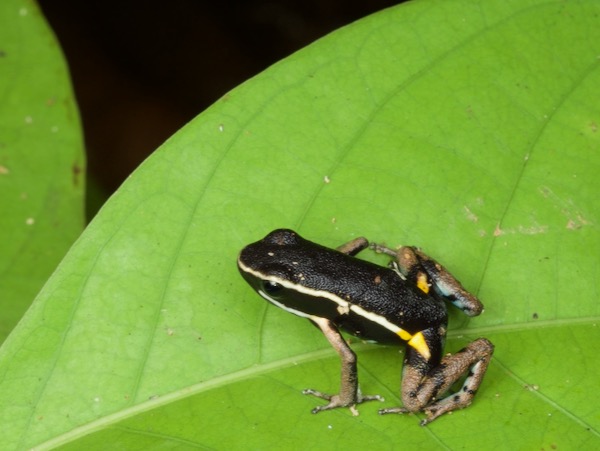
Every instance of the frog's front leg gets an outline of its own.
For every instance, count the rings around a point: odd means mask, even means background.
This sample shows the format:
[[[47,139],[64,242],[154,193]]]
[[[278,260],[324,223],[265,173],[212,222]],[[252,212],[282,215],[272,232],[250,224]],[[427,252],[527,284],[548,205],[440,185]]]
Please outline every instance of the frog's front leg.
[[[402,393],[403,407],[390,408],[380,410],[379,414],[417,412],[423,412],[428,416],[419,424],[426,425],[445,413],[466,407],[471,403],[481,383],[493,353],[494,345],[485,338],[479,338],[468,345],[453,355],[449,353],[438,362],[428,361],[414,348],[407,347],[407,357],[404,364],[403,372]],[[456,393],[452,393],[441,399],[438,397],[445,394],[451,386],[465,374],[467,374],[462,386]],[[432,336],[425,332],[424,336]]]
[[[326,394],[315,390],[309,389],[303,390],[303,394],[309,394],[329,401],[329,403],[323,406],[318,406],[312,409],[312,413],[317,413],[324,410],[328,410],[340,407],[349,407],[354,416],[359,414],[356,408],[356,404],[372,400],[384,401],[382,397],[378,395],[366,396],[361,394],[358,384],[357,363],[357,359],[356,355],[345,341],[337,328],[329,319],[315,317],[310,320],[317,325],[341,358],[341,384],[339,394],[335,395]]]
[[[336,250],[345,254],[352,256],[356,256],[360,252],[365,249],[369,247],[369,243],[367,239],[363,237],[358,237],[344,244],[337,247]]]

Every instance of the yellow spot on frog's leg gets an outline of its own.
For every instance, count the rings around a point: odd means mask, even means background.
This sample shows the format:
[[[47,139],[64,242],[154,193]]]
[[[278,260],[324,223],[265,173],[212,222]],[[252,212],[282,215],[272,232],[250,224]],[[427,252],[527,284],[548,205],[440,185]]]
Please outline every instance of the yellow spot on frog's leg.
[[[407,341],[407,342],[413,338],[413,336],[409,333],[406,331],[402,329],[399,329],[396,333],[402,340]]]
[[[425,273],[419,272],[416,283],[418,288],[426,294],[430,293],[429,292],[430,287],[429,286],[427,277]]]
[[[421,356],[427,360],[430,360],[431,354],[428,346],[422,333],[418,332],[417,334],[413,335],[411,339],[407,343],[416,350]]]

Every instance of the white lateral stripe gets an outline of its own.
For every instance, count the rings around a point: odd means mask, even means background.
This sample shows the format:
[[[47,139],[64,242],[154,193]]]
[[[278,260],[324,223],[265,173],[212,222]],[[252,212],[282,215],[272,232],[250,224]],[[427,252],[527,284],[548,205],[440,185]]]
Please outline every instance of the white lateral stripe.
[[[316,318],[315,317],[311,315],[309,315],[303,312],[292,309],[279,302],[275,300],[269,296],[263,291],[258,289],[258,293],[269,302],[282,309],[288,312],[301,317],[312,319]]]
[[[357,305],[349,303],[338,296],[326,291],[320,291],[290,282],[286,280],[271,276],[266,276],[246,266],[238,258],[238,264],[241,269],[259,279],[271,281],[277,283],[286,288],[292,289],[307,295],[326,298],[336,303],[344,310],[348,309],[365,318],[380,325],[395,334],[400,335],[400,334],[412,336],[411,334],[392,323],[382,316],[375,313],[369,312]],[[309,318],[313,318],[313,316],[290,308],[276,301],[261,290],[259,290],[259,294],[273,304],[285,310],[298,316]]]
[[[401,332],[405,332],[401,328],[394,324],[390,322],[385,318],[379,315],[365,310],[357,305],[351,305],[350,309],[359,315],[364,317],[371,321],[376,323],[391,331],[396,334],[398,334]]]

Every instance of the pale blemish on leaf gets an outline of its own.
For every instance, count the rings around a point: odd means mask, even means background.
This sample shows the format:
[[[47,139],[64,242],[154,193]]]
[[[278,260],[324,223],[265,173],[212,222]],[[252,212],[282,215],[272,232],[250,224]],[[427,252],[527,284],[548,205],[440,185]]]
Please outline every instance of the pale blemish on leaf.
[[[580,209],[575,204],[571,198],[564,200],[557,195],[547,186],[540,186],[539,191],[544,198],[554,201],[554,207],[559,209],[560,213],[567,218],[566,228],[570,230],[576,230],[586,225],[591,225],[590,221],[586,219]]]
[[[469,207],[465,205],[463,208],[465,212],[466,216],[466,217],[469,221],[476,222],[478,221],[478,219],[477,215],[472,212],[469,208]]]
[[[589,225],[592,223],[581,216],[578,215],[576,219],[570,219],[567,221],[566,228],[570,230],[577,230],[581,228],[585,225]]]
[[[494,236],[497,237],[503,235],[517,234],[530,235],[534,235],[538,234],[545,233],[549,230],[549,225],[539,225],[535,225],[527,226],[521,225],[511,228],[500,228],[500,225],[497,225],[493,233]]]

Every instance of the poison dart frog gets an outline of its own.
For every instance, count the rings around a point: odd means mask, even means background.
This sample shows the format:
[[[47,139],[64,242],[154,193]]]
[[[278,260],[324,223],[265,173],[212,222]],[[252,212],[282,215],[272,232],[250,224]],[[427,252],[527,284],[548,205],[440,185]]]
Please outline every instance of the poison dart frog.
[[[379,244],[370,243],[363,237],[357,238],[333,250],[307,240],[292,230],[280,229],[270,233],[263,239],[247,246],[240,252],[237,263],[240,273],[256,292],[269,302],[286,311],[309,320],[320,329],[341,359],[341,386],[338,394],[327,394],[307,388],[303,393],[325,399],[329,403],[313,408],[313,413],[346,406],[356,415],[356,405],[365,401],[384,400],[380,395],[362,395],[358,383],[357,356],[340,333],[340,329],[361,339],[383,343],[406,343],[406,349],[403,369],[401,395],[403,406],[381,409],[379,414],[424,412],[425,416],[420,425],[429,423],[445,413],[468,406],[472,401],[487,369],[494,350],[493,344],[485,338],[478,338],[453,355],[443,353],[448,321],[446,300],[470,316],[478,316],[483,310],[483,304],[440,264],[416,247],[405,246],[395,250]],[[393,257],[388,268],[356,258],[357,254],[367,248]],[[451,386],[466,375],[458,392],[447,394]]]

